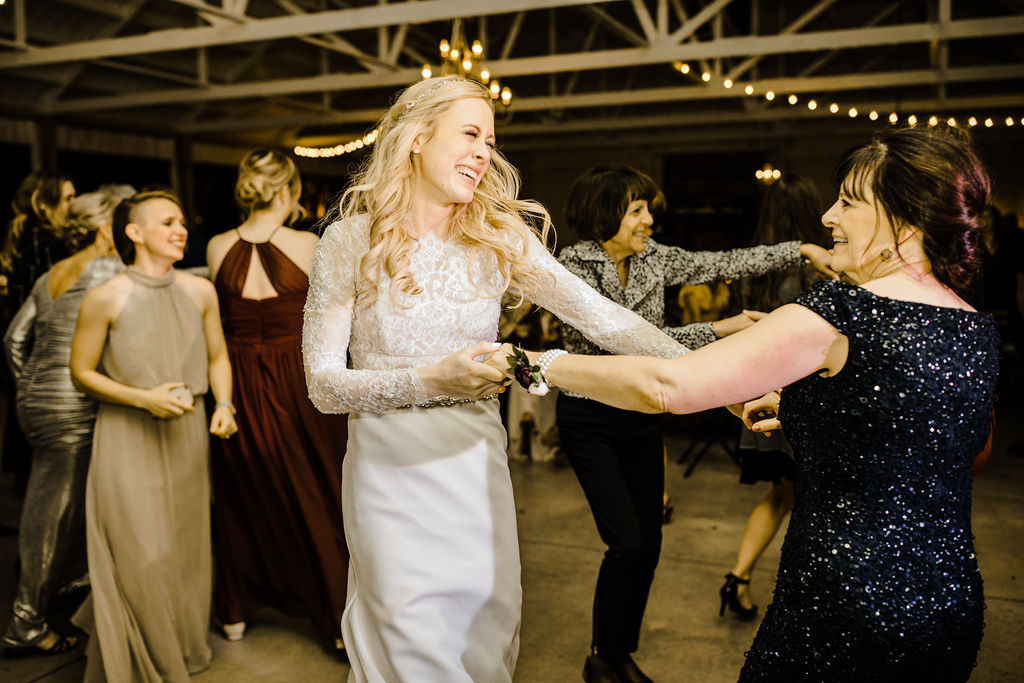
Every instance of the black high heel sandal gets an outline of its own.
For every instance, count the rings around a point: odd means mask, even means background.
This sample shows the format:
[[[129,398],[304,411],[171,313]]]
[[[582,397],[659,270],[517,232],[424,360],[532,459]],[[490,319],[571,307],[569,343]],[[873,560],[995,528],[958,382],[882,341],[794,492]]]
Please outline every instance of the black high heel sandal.
[[[741,605],[737,597],[738,585],[749,585],[750,579],[741,579],[733,574],[729,573],[725,575],[726,580],[719,592],[721,600],[719,615],[723,616],[727,605],[734,614],[741,619],[746,620],[751,620],[757,613],[758,607],[755,605],[747,609]]]

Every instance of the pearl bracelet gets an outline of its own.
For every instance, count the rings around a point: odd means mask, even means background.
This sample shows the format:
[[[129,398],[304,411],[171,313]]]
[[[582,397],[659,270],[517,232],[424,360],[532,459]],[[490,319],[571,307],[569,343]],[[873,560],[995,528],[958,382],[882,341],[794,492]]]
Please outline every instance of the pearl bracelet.
[[[215,408],[224,407],[228,407],[233,415],[236,414],[236,409],[233,403],[229,401],[220,400],[215,402]]]
[[[537,360],[537,364],[540,368],[541,375],[546,378],[547,371],[552,362],[557,358],[568,353],[565,349],[550,349],[542,353]]]

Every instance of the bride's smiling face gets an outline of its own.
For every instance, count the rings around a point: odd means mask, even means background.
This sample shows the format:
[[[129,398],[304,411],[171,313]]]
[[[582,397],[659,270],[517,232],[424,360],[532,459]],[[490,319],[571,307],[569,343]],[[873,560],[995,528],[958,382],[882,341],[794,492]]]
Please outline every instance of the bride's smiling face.
[[[416,173],[415,193],[420,199],[446,206],[471,202],[480,181],[490,166],[491,153],[495,143],[493,113],[488,103],[481,98],[467,97],[455,101],[435,122],[433,133],[429,138],[418,137],[412,148]]]

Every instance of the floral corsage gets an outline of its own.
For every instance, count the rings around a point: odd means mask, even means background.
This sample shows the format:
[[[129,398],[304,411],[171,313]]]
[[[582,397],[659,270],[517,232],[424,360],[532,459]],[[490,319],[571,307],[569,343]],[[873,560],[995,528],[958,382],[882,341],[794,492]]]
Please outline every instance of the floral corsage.
[[[529,359],[524,351],[517,347],[513,347],[512,353],[507,356],[509,371],[519,384],[525,388],[531,395],[544,396],[549,392],[549,387],[542,373],[540,365],[531,365]]]

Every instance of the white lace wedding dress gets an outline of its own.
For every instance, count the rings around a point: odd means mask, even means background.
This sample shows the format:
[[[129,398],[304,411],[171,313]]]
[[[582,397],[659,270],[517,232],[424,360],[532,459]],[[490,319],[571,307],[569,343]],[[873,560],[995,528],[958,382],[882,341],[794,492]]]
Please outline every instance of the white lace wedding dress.
[[[360,261],[368,248],[368,221],[357,217],[328,226],[314,258],[304,319],[303,352],[310,398],[322,412],[350,413],[349,440],[343,471],[343,505],[346,535],[351,554],[347,604],[341,626],[352,666],[350,680],[356,683],[435,683],[511,681],[518,652],[521,601],[520,568],[514,500],[506,459],[505,436],[495,399],[431,407],[418,406],[438,397],[428,396],[416,370],[474,343],[496,339],[501,298],[480,295],[498,287],[494,260],[473,258],[467,247],[429,235],[413,246],[409,270],[423,291],[416,296],[389,295],[389,280],[380,281],[376,299],[355,304]],[[528,244],[531,263],[551,275],[545,289],[532,299],[600,345],[616,353],[675,357],[686,350],[641,318],[607,300],[561,266],[535,238]]]

